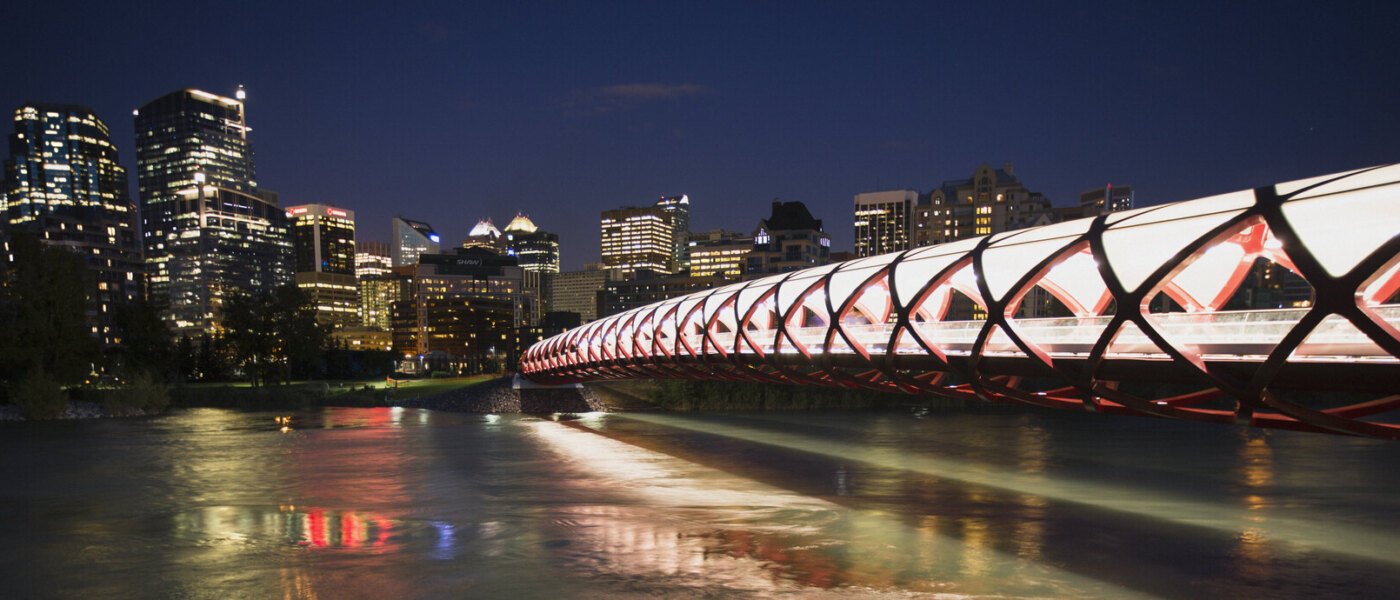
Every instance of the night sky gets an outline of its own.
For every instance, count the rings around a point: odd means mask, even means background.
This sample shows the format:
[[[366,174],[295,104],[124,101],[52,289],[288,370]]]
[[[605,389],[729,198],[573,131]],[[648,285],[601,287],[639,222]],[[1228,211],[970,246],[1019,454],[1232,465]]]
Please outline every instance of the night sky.
[[[5,8],[0,108],[8,111],[29,100],[88,105],[108,123],[136,188],[131,110],[174,89],[192,87],[229,96],[243,82],[261,187],[279,192],[283,205],[320,202],[355,210],[361,240],[387,241],[393,215],[428,221],[454,246],[478,219],[489,216],[501,228],[519,211],[560,236],[565,270],[598,260],[598,212],[684,192],[692,199],[692,230],[753,228],[775,198],[803,201],[831,232],[835,251],[852,248],[851,199],[856,192],[908,188],[926,192],[944,180],[968,177],[978,164],[1012,162],[1021,180],[1059,205],[1076,204],[1079,192],[1108,183],[1134,186],[1139,206],[1181,200],[1400,159],[1400,3],[1207,3],[1007,4],[751,2],[541,3],[299,3],[23,2]]]

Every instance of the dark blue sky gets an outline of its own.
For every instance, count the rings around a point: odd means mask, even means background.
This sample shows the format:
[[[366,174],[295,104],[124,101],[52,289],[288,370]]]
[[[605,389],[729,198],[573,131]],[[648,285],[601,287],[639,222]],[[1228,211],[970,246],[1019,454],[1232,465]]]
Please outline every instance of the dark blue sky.
[[[925,192],[947,179],[967,177],[978,164],[1012,162],[1021,180],[1059,205],[1075,203],[1079,192],[1108,183],[1134,185],[1140,205],[1181,200],[1400,159],[1400,6],[1395,3],[1108,3],[1064,5],[1039,2],[947,7],[935,2],[546,3],[406,2],[387,7],[365,3],[29,2],[6,9],[0,106],[6,111],[28,100],[86,104],[108,122],[128,168],[134,172],[131,109],[172,90],[190,86],[228,95],[243,81],[262,187],[280,192],[283,204],[324,202],[356,210],[360,239],[387,241],[394,214],[429,221],[449,241],[457,241],[482,216],[503,226],[518,210],[561,238],[566,270],[598,259],[598,212],[682,192],[692,199],[692,229],[752,229],[774,197],[804,201],[833,236],[835,250],[851,249],[851,197],[858,192],[911,187]]]

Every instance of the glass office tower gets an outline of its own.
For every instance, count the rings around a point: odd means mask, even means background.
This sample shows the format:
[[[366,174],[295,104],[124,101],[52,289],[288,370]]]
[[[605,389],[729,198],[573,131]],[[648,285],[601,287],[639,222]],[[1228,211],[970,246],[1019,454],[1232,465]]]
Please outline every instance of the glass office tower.
[[[193,89],[176,90],[147,103],[136,112],[138,175],[145,254],[151,277],[150,294],[178,336],[220,331],[222,301],[235,292],[260,294],[292,282],[292,248],[286,216],[273,194],[258,189],[244,108],[242,87],[233,99]]]
[[[9,136],[10,155],[4,165],[4,187],[0,194],[0,210],[6,230],[31,232],[45,243],[67,247],[82,256],[94,276],[88,292],[88,319],[91,333],[107,344],[116,343],[119,333],[112,329],[116,306],[142,297],[143,265],[134,219],[136,213],[128,195],[126,171],[119,165],[117,149],[110,140],[107,125],[89,108],[73,105],[28,102],[14,111],[14,131]]]

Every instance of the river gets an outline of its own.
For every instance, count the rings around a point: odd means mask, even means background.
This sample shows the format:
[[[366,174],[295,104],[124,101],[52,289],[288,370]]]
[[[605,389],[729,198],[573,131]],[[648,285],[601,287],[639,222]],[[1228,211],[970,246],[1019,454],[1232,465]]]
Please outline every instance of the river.
[[[1393,597],[1400,587],[1399,442],[1003,407],[965,410],[723,414],[630,413],[551,418],[511,415],[467,415],[405,409],[327,409],[304,413],[257,413],[215,409],[178,410],[155,418],[41,423],[0,423],[0,549],[0,596],[7,598],[651,598],[1244,598]]]

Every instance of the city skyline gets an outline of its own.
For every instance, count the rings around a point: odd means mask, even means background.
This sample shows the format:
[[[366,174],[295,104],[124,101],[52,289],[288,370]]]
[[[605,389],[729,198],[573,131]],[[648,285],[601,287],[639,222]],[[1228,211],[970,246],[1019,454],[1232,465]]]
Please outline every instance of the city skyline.
[[[123,166],[134,170],[136,155],[130,110],[172,89],[193,88],[227,96],[245,84],[261,187],[281,194],[284,205],[323,203],[355,210],[363,240],[390,241],[389,222],[396,214],[431,222],[447,240],[456,241],[483,215],[504,221],[519,211],[560,237],[562,268],[571,270],[598,259],[597,213],[678,193],[691,197],[693,231],[749,227],[776,197],[804,203],[827,224],[836,250],[853,249],[848,207],[853,194],[907,188],[928,191],[982,163],[1014,162],[1023,181],[1059,206],[1074,205],[1080,192],[1113,184],[1131,184],[1144,206],[1396,160],[1400,119],[1388,107],[1399,83],[1375,75],[1400,68],[1396,42],[1383,31],[1398,9],[1382,5],[1316,15],[1308,7],[1113,7],[1060,8],[1013,4],[966,12],[919,5],[800,7],[721,5],[685,8],[638,5],[495,7],[432,6],[390,14],[347,7],[330,12],[250,6],[226,15],[200,5],[132,14],[120,7],[97,4],[79,12],[39,6],[18,7],[7,49],[17,57],[52,48],[43,61],[21,61],[0,90],[4,110],[32,101],[89,105],[109,126]],[[59,47],[37,23],[64,23],[84,41]]]

